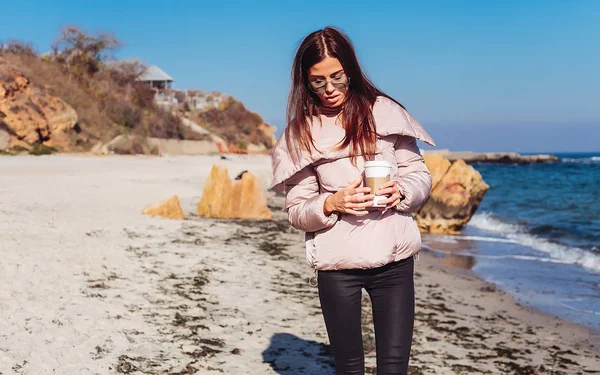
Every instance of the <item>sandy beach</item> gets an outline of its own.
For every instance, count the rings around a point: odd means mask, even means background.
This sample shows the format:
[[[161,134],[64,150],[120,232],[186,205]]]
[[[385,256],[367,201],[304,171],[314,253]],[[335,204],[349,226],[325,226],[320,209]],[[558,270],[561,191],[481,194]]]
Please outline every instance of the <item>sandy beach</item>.
[[[312,271],[305,262],[303,234],[291,228],[281,207],[283,198],[267,192],[274,220],[262,221],[207,219],[195,214],[205,180],[213,163],[225,163],[232,178],[245,169],[257,174],[267,186],[272,176],[268,156],[234,156],[222,161],[219,156],[185,156],[175,157],[55,155],[40,157],[0,157],[0,374],[59,375],[150,374],[292,374],[333,375],[333,370],[326,331],[320,311],[317,290],[307,283]],[[587,328],[521,306],[509,296],[466,271],[443,265],[439,258],[424,250],[415,266],[417,308],[410,374],[600,374],[600,336]],[[145,216],[140,213],[148,203],[169,198],[175,193],[180,198],[187,220],[177,221]],[[375,374],[375,352],[371,316],[364,296],[363,331],[367,360],[367,374]]]

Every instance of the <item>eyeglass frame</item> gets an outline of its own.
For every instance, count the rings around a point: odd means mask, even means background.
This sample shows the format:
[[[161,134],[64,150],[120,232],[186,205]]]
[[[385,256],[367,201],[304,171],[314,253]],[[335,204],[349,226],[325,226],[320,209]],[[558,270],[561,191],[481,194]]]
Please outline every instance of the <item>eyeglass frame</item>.
[[[342,76],[329,79],[325,79],[325,85],[322,86],[318,88],[314,88],[309,80],[308,85],[309,90],[316,94],[321,93],[325,91],[329,83],[331,82],[332,86],[337,89],[346,89],[350,86],[351,77],[348,76],[344,73]],[[347,78],[347,82],[345,83],[343,88],[339,87],[336,86],[333,82],[334,79],[338,79],[344,76]]]

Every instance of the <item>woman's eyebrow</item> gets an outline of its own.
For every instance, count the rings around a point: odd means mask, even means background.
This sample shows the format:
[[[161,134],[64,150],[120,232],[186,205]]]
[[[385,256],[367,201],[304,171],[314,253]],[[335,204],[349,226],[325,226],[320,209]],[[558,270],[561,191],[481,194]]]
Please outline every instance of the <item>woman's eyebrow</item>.
[[[326,78],[325,76],[321,75],[316,75],[312,74],[308,76],[311,78]],[[331,74],[330,75],[330,76],[334,76],[338,74],[343,72],[343,69],[341,69]]]

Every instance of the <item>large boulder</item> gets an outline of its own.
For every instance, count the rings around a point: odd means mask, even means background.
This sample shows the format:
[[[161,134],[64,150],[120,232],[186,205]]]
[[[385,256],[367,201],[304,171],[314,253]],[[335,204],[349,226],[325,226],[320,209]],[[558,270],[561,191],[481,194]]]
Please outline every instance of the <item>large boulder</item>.
[[[248,219],[253,218],[268,219],[272,218],[272,214],[268,208],[265,194],[260,179],[249,171],[242,174],[240,179],[235,181],[233,185],[233,190],[231,202],[231,211],[232,217]]]
[[[158,216],[170,219],[183,220],[184,218],[184,214],[182,209],[180,203],[178,196],[174,194],[174,196],[164,201],[149,204],[149,205],[142,210],[143,215]]]
[[[432,177],[432,191],[436,187],[446,173],[450,167],[452,163],[441,155],[435,154],[429,155],[425,154],[424,158],[425,158],[426,165]]]
[[[60,139],[65,134],[76,127],[78,116],[74,109],[61,99],[48,93],[45,89],[35,86],[22,74],[10,69],[8,78],[0,79],[0,118],[16,141],[24,142],[31,145],[41,142],[54,147],[58,142],[53,142],[53,138]],[[19,142],[11,142],[12,145]]]
[[[269,219],[273,217],[267,206],[267,202],[261,182],[256,176],[249,172],[244,172],[234,183],[230,178],[226,167],[216,163],[212,168],[211,172],[205,184],[202,197],[197,207],[197,213],[201,216],[228,219],[236,218],[253,219]]]
[[[425,161],[434,181],[429,199],[414,215],[420,230],[424,232],[437,233],[459,233],[468,222],[476,211],[489,187],[483,180],[480,173],[471,166],[467,165],[463,160],[458,160],[452,163],[439,155],[429,155],[424,155]]]
[[[223,218],[231,218],[231,198],[233,191],[233,185],[226,167],[219,164],[214,164],[208,177],[205,183],[202,197],[197,207],[197,213],[201,216]]]

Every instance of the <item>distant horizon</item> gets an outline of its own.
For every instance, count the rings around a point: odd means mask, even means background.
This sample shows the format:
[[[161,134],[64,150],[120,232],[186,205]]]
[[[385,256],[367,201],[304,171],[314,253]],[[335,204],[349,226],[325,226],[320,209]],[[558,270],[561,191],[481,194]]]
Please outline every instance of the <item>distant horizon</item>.
[[[449,149],[449,151],[454,152],[463,152],[486,153],[508,153],[515,152],[522,155],[540,155],[544,154],[551,155],[571,154],[576,155],[589,154],[593,156],[600,156],[600,150],[596,151],[551,151],[553,152],[545,151],[529,151],[525,152],[509,151],[483,151],[461,150],[455,150]],[[429,151],[435,151],[444,150],[444,148],[434,148],[426,147],[428,148],[421,147],[421,150],[426,152]]]
[[[329,13],[315,12],[320,3],[282,3],[275,1],[213,3],[179,2],[167,4],[156,0],[106,1],[93,6],[73,0],[57,2],[24,0],[3,4],[2,41],[19,40],[32,43],[39,53],[47,52],[64,25],[75,25],[90,33],[111,32],[125,45],[115,55],[120,60],[136,60],[158,66],[175,79],[174,86],[226,93],[243,102],[249,110],[259,113],[266,122],[277,127],[277,137],[283,132],[292,58],[299,41],[310,32],[331,24],[342,28],[353,41],[362,67],[379,88],[405,105],[436,141],[437,148],[481,152],[535,152],[542,149],[569,150],[559,152],[598,152],[600,135],[600,107],[597,103],[600,93],[600,49],[590,47],[600,45],[600,1],[533,0],[525,2],[483,2],[472,0],[453,2],[430,0],[422,2],[374,2],[367,5],[360,2],[333,0],[328,3]]]

